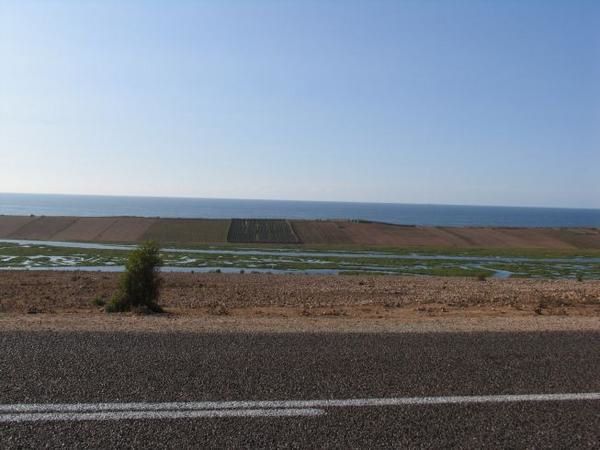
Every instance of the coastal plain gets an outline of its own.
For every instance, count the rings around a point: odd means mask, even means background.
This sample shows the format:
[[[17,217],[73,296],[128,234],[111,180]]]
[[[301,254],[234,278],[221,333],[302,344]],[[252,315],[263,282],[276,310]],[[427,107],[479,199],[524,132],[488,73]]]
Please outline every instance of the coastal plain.
[[[163,248],[165,264],[161,302],[169,314],[160,318],[129,322],[125,327],[183,327],[190,330],[315,330],[362,331],[377,330],[398,331],[407,327],[440,326],[442,330],[500,327],[530,329],[600,329],[600,228],[577,228],[426,227],[348,220],[216,219],[172,219],[125,217],[80,217],[0,216],[0,240],[5,240],[0,257],[0,326],[6,329],[54,326],[61,328],[125,326],[120,321],[100,313],[117,288],[119,273],[131,248],[114,244],[134,244],[150,239],[158,241]],[[73,242],[72,247],[53,246],[52,241]],[[85,248],[84,243],[100,245]]]
[[[467,249],[539,249],[565,251],[574,250],[600,250],[600,228],[536,228],[411,226],[364,221],[342,220],[227,219],[182,219],[119,217],[62,217],[28,216],[0,216],[0,239],[119,243],[136,243],[152,239],[164,245],[253,244],[275,244],[349,248],[358,247]]]

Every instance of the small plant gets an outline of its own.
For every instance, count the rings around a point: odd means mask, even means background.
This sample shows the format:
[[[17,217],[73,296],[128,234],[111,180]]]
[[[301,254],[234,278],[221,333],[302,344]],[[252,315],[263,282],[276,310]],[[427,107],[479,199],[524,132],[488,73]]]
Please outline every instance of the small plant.
[[[479,273],[476,278],[478,279],[476,280],[483,282],[487,280],[487,275],[483,273]]]
[[[580,273],[579,272],[576,276],[576,280],[579,282],[582,282],[583,280],[583,275]]]
[[[95,298],[92,303],[96,306],[100,307],[104,307],[106,305],[106,301],[104,297],[103,296],[99,296]]]
[[[125,267],[125,271],[121,277],[118,291],[113,297],[111,301],[106,307],[106,312],[122,312],[134,310],[142,312],[162,312],[162,308],[158,304],[160,285],[161,281],[157,273],[158,269],[162,264],[158,244],[152,241],[148,241],[140,246],[130,254]]]

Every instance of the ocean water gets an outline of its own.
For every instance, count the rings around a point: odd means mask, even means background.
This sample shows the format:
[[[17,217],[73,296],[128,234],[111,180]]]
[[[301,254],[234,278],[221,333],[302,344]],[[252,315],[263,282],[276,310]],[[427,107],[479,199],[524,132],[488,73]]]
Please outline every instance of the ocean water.
[[[178,218],[277,218],[300,219],[358,219],[410,225],[465,226],[557,227],[600,227],[600,209],[575,209],[512,207],[370,203],[325,202],[265,200],[207,199],[179,198],[88,196],[64,195],[0,194],[0,215],[92,216],[132,216]]]

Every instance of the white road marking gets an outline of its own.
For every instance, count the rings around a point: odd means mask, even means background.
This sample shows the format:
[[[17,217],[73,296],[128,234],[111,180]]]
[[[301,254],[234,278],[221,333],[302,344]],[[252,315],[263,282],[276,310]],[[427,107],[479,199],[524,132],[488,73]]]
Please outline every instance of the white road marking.
[[[566,401],[600,401],[600,393],[566,393],[560,394],[487,395],[477,396],[400,397],[390,398],[323,400],[244,401],[171,402],[161,403],[88,403],[66,404],[14,404],[0,405],[0,423],[8,422],[54,420],[103,420],[126,419],[218,417],[293,416],[314,416],[326,413],[321,408],[377,407],[459,404]]]
[[[111,411],[103,412],[65,413],[57,412],[13,414],[0,414],[0,423],[38,422],[43,421],[93,421],[116,420],[174,419],[212,418],[233,417],[285,417],[316,416],[324,414],[324,410],[316,409],[224,409],[219,410],[202,410],[130,411]]]
[[[333,400],[295,400],[273,401],[220,401],[151,403],[147,402],[133,403],[88,403],[66,404],[22,404],[0,405],[0,413],[55,412],[91,412],[114,411],[149,411],[172,410],[196,410],[285,408],[319,408],[342,407],[369,407],[415,405],[471,403],[537,402],[546,401],[573,401],[600,400],[600,393],[568,393],[564,394],[535,394],[511,395],[457,396],[380,398]]]

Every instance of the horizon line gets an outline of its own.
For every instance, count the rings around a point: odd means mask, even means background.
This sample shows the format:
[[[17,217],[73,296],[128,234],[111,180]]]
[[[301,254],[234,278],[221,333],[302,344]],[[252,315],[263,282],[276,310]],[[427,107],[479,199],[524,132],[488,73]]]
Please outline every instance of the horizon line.
[[[585,210],[595,211],[600,210],[600,207],[555,206],[523,205],[514,205],[472,204],[450,203],[416,203],[402,202],[368,201],[332,200],[322,200],[263,198],[208,197],[190,196],[160,195],[109,194],[84,194],[62,193],[16,192],[0,192],[0,195],[12,195],[55,196],[96,197],[121,198],[167,199],[194,200],[249,201],[279,202],[314,203],[328,203],[361,204],[423,206],[464,207],[505,208],[540,209],[552,209]]]

